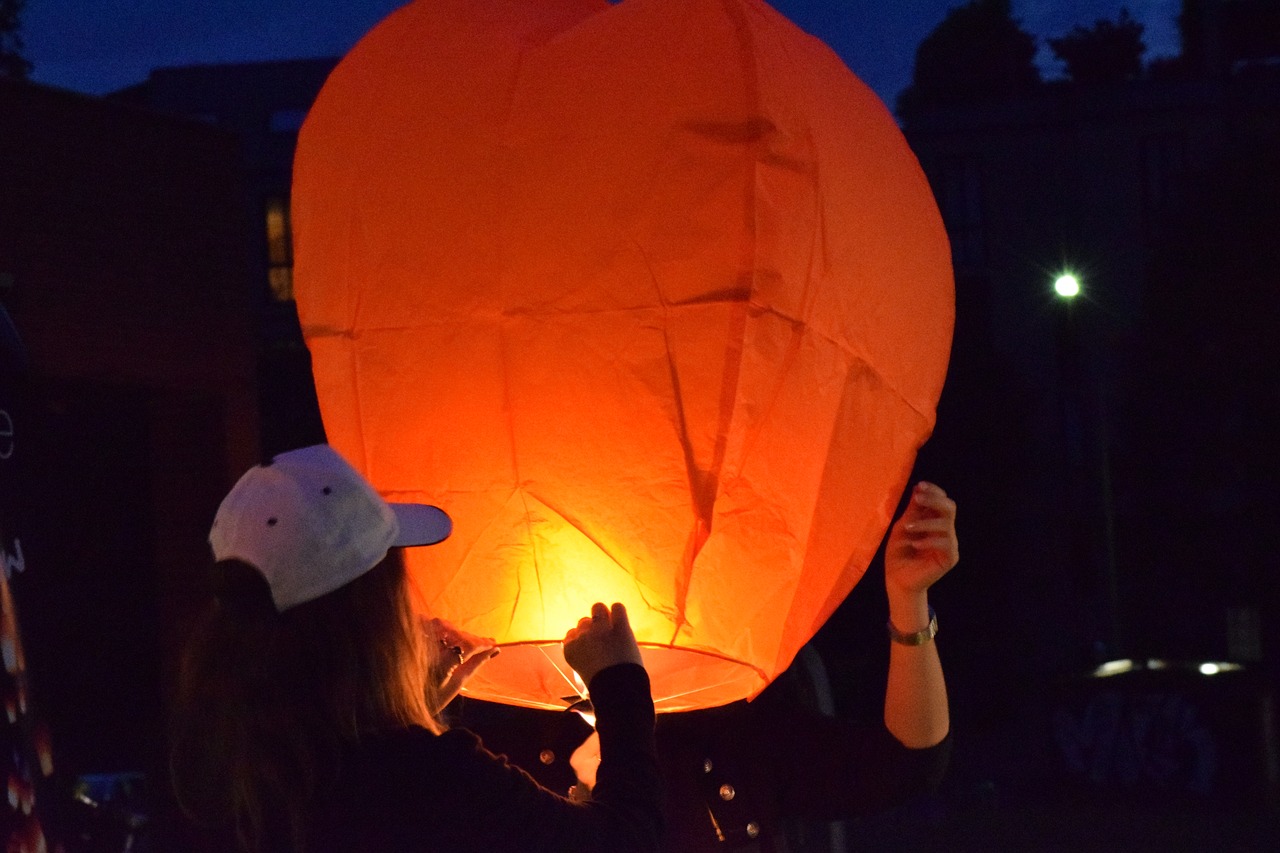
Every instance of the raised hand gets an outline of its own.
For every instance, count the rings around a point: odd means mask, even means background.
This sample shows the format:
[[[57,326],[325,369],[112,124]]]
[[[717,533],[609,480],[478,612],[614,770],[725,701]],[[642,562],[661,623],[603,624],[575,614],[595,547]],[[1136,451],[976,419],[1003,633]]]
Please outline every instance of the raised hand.
[[[601,670],[619,663],[642,663],[640,652],[629,622],[625,607],[619,603],[614,603],[611,610],[602,603],[597,602],[592,608],[590,616],[582,618],[575,627],[568,631],[562,643],[565,659],[589,688],[592,678]]]
[[[907,508],[891,529],[885,556],[885,582],[891,598],[897,593],[907,596],[916,596],[926,591],[957,564],[959,557],[958,542],[955,525],[956,505],[939,486],[923,481],[915,486]]]
[[[435,711],[439,711],[457,696],[468,678],[484,663],[500,652],[493,638],[481,638],[461,630],[444,620],[433,618],[422,622],[430,663],[430,677],[435,688]]]
[[[886,546],[885,577],[890,626],[895,635],[933,635],[925,632],[932,622],[927,590],[958,563],[959,553],[955,526],[956,506],[941,487],[923,481],[914,487],[906,510],[893,526]],[[950,729],[948,699],[936,642],[928,641],[918,643],[891,642],[888,679],[885,698],[885,724],[889,731],[908,748],[927,748],[940,743]]]

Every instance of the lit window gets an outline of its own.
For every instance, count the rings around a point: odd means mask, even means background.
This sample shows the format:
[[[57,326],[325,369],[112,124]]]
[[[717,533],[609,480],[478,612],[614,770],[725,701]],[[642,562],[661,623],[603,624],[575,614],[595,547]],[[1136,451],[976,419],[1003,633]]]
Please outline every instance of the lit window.
[[[1107,677],[1121,674],[1133,671],[1141,668],[1141,664],[1129,659],[1107,661],[1099,666],[1093,672],[1093,677]]]
[[[268,270],[268,279],[272,296],[275,301],[282,302],[292,301],[292,267],[291,234],[288,200],[280,197],[273,197],[266,200],[265,217]]]
[[[1197,668],[1200,673],[1207,676],[1216,675],[1222,673],[1239,671],[1243,669],[1242,665],[1236,663],[1224,662],[1202,662]]]

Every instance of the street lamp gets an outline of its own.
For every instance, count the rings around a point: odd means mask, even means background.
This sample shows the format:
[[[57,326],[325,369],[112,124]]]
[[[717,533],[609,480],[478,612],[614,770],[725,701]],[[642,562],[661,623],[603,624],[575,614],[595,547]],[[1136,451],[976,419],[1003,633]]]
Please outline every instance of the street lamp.
[[[1080,283],[1077,277],[1073,274],[1069,272],[1064,272],[1057,276],[1054,282],[1054,290],[1061,297],[1065,299],[1073,299],[1079,295],[1081,291]]]

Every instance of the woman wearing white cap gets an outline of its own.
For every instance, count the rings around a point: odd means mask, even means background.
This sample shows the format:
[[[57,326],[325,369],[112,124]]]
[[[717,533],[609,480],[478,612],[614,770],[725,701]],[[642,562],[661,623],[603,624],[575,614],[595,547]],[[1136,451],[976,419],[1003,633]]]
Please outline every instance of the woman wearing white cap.
[[[246,473],[222,502],[210,534],[220,592],[193,636],[183,667],[173,757],[174,782],[184,808],[200,822],[213,849],[252,851],[478,851],[490,852],[656,851],[661,822],[649,684],[623,607],[598,604],[565,637],[564,656],[589,686],[603,755],[590,802],[572,802],[540,787],[526,774],[485,750],[469,731],[444,731],[433,713],[455,692],[465,676],[497,650],[487,643],[459,643],[446,684],[439,684],[441,644],[428,642],[409,599],[401,547],[436,543],[450,534],[449,516],[435,507],[387,503],[331,447],[320,445],[286,453]]]

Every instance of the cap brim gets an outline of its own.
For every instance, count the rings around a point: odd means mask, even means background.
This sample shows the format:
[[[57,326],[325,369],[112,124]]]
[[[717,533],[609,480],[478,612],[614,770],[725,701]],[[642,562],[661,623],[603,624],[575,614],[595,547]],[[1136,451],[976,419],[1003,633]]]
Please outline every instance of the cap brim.
[[[392,545],[400,547],[406,547],[435,544],[448,537],[452,529],[452,522],[447,513],[435,506],[419,504],[391,503],[390,507],[397,518],[399,525],[399,533]]]

